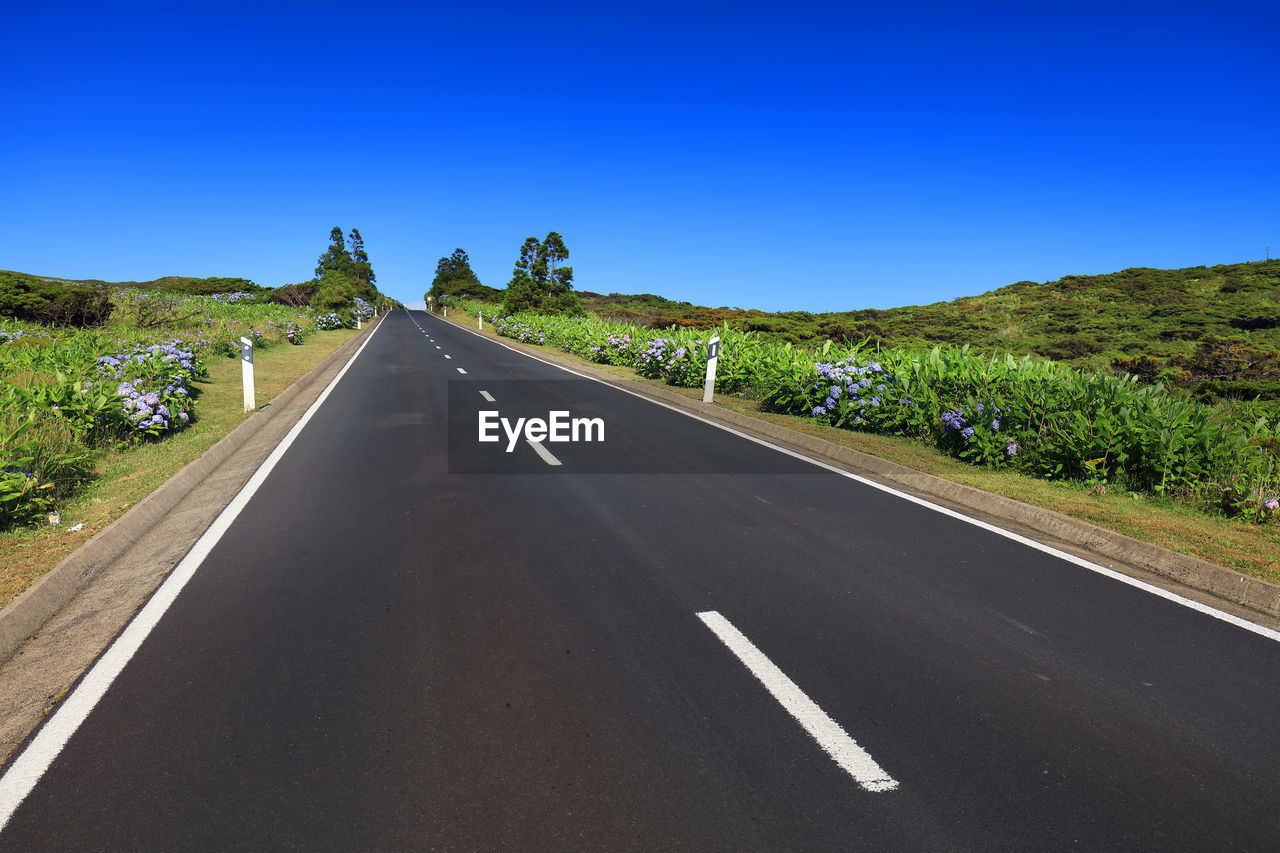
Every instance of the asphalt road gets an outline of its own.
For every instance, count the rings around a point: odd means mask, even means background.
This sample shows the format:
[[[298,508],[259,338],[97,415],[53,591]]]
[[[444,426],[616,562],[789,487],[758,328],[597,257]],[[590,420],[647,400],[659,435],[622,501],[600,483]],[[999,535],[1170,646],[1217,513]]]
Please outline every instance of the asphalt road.
[[[421,313],[395,312],[384,323],[0,833],[2,850],[1272,850],[1280,848],[1280,643],[598,383],[581,380]],[[562,411],[603,421],[604,441],[531,444],[477,441],[480,410],[515,419]]]

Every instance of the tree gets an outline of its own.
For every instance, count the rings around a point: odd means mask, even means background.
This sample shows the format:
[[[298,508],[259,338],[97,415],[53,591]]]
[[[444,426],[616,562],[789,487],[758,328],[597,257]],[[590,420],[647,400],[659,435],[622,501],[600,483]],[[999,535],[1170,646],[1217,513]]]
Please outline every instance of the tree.
[[[350,231],[351,251],[351,261],[349,275],[354,280],[357,294],[371,302],[376,301],[377,291],[374,285],[376,278],[365,249],[363,240],[358,230],[354,228]]]
[[[583,312],[576,295],[572,291],[573,272],[571,267],[556,267],[557,263],[568,259],[569,253],[560,234],[552,230],[543,241],[528,236],[522,245],[503,304],[503,311],[510,314],[522,310],[537,310],[549,313],[566,313],[577,314]]]
[[[517,285],[533,286],[534,285],[545,285],[545,268],[539,268],[538,262],[541,243],[534,237],[527,237],[521,247],[520,252],[513,273],[513,277],[508,286]]]
[[[564,292],[572,289],[573,272],[572,267],[564,267],[556,268],[556,263],[569,259],[569,252],[559,232],[551,231],[540,245],[540,254],[543,265],[547,271],[547,284],[543,304],[545,308],[548,299],[558,292]]]
[[[485,299],[495,298],[500,291],[483,285],[471,267],[467,253],[462,248],[456,248],[451,256],[439,258],[436,273],[431,286],[423,298],[430,297],[438,304],[441,297],[448,295],[470,296]]]
[[[319,278],[317,282],[318,286],[316,293],[311,297],[310,306],[324,310],[340,310],[350,305],[358,294],[352,279],[348,276],[336,270],[327,270]]]
[[[342,229],[336,225],[331,231],[330,238],[330,245],[324,254],[320,256],[314,276],[319,279],[327,272],[336,272],[345,275],[350,275],[353,262],[352,256],[346,247]]]
[[[375,305],[380,296],[374,284],[375,276],[358,229],[351,229],[349,250],[341,227],[335,226],[330,232],[330,244],[325,253],[320,256],[315,273],[316,290],[310,302],[314,307],[341,308],[358,296]]]

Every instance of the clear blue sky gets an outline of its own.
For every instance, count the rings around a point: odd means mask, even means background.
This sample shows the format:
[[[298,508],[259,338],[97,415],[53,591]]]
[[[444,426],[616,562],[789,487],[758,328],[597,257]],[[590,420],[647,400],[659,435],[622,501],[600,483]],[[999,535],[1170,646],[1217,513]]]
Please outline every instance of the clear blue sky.
[[[50,0],[7,8],[0,102],[7,127],[0,144],[0,268],[71,278],[146,280],[164,275],[241,276],[272,286],[309,279],[333,225],[361,229],[382,290],[404,301],[421,300],[440,257],[462,246],[484,284],[504,286],[525,236],[564,235],[580,290],[657,293],[702,304],[819,311],[926,303],[984,292],[1009,283],[1123,269],[1229,263],[1280,255],[1280,5],[1268,2],[969,2],[465,3],[69,3]]]

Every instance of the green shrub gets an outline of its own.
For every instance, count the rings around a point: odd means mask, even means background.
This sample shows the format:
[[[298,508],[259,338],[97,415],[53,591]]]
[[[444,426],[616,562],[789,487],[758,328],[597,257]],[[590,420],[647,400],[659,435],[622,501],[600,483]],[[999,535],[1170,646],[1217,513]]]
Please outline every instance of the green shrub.
[[[0,275],[0,317],[9,317],[59,326],[84,328],[104,324],[111,315],[112,305],[108,291],[102,287],[86,287],[57,282]]]

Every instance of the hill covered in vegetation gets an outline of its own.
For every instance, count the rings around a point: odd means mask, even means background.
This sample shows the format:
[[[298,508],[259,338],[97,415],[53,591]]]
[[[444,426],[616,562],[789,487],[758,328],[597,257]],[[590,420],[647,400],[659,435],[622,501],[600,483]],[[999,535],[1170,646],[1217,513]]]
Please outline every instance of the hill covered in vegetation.
[[[1197,389],[1200,394],[1280,399],[1280,260],[1170,270],[1133,268],[1105,275],[1064,277],[1053,282],[1018,282],[981,295],[921,306],[822,313],[795,311],[773,313],[724,307],[712,308],[668,300],[660,296],[581,293],[584,307],[606,319],[621,320],[652,328],[675,326],[700,329],[728,326],[799,344],[819,345],[828,339],[840,344],[870,343],[893,346],[926,347],[941,343],[970,346],[976,352],[1042,356],[1080,368],[1132,374]]]

